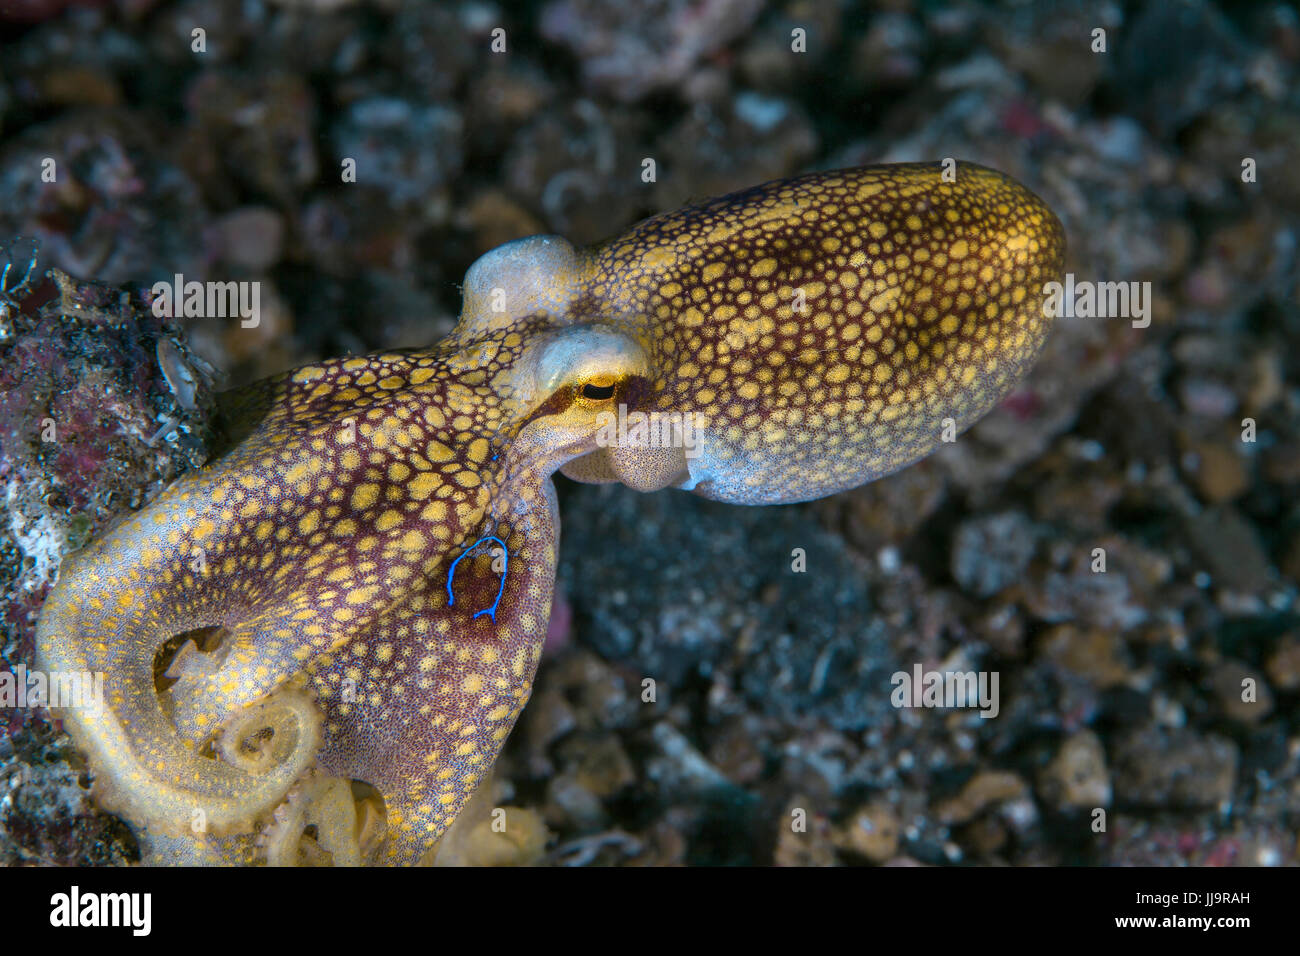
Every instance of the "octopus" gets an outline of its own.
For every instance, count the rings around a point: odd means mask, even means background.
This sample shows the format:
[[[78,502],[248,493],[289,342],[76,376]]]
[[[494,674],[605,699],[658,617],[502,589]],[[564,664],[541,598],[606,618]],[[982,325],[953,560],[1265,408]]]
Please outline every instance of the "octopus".
[[[428,862],[443,834],[485,779],[529,696],[548,623],[560,540],[554,473],[582,482],[619,482],[643,493],[671,487],[742,506],[803,501],[852,488],[911,464],[994,408],[1031,367],[1050,329],[1042,288],[1063,273],[1062,224],[1039,198],[1003,173],[964,162],[951,177],[936,163],[862,167],[780,180],[647,219],[611,241],[581,251],[557,235],[523,238],[487,252],[467,270],[458,326],[437,346],[316,363],[222,396],[228,450],[65,561],[38,626],[38,666],[47,671],[104,674],[102,705],[56,711],[92,769],[97,802],[133,823],[151,863],[404,864]],[[691,427],[658,433],[608,427],[613,414],[645,423],[662,414]]]

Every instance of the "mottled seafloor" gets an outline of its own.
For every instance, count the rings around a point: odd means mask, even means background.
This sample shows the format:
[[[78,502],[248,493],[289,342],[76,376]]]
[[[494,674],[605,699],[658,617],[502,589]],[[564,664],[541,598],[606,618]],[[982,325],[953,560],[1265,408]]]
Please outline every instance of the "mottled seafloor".
[[[211,393],[317,358],[432,342],[452,327],[465,267],[498,242],[543,231],[589,243],[681,203],[809,169],[951,156],[1004,169],[1042,195],[1067,225],[1070,272],[1093,281],[1150,281],[1153,321],[1061,319],[1034,374],[996,413],[931,460],[865,488],[813,504],[751,510],[559,480],[563,529],[557,606],[535,692],[499,765],[497,800],[529,809],[550,835],[495,858],[578,864],[1297,864],[1300,811],[1300,504],[1300,272],[1300,20],[1288,4],[1135,3],[699,2],[393,3],[121,0],[89,6],[22,0],[0,22],[0,236],[39,239],[39,273],[0,323],[0,645],[6,667],[31,662],[33,625],[60,558],[206,455]],[[0,863],[127,863],[139,855],[128,827],[92,807],[74,750],[40,710],[0,710]],[[137,290],[179,272],[188,278],[261,280],[262,324],[196,319],[177,331],[148,316]],[[999,672],[1001,713],[894,709],[889,675],[915,666]],[[11,242],[13,288],[32,244]],[[343,156],[357,158],[360,182],[339,182]],[[40,183],[43,158],[58,157],[57,184]],[[1106,573],[1092,572],[1093,548],[1106,549]],[[805,549],[807,572],[790,570],[794,548]],[[505,29],[506,52],[490,51],[495,28]],[[657,701],[642,701],[644,678],[656,680]],[[48,419],[66,438],[41,441]]]

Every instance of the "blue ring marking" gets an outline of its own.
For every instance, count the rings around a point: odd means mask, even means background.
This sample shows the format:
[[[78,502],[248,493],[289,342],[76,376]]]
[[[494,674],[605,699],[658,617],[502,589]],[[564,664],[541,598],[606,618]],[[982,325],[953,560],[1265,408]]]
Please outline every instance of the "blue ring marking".
[[[486,541],[495,541],[501,545],[504,557],[504,565],[497,596],[491,607],[478,611],[473,615],[472,621],[487,613],[495,624],[495,614],[503,595],[505,582],[508,572],[508,549],[504,541],[495,535],[489,535],[480,538],[454,559],[449,569],[447,581],[448,601],[449,607],[454,605],[454,596],[452,588],[452,582],[455,570],[459,562],[482,543]]]

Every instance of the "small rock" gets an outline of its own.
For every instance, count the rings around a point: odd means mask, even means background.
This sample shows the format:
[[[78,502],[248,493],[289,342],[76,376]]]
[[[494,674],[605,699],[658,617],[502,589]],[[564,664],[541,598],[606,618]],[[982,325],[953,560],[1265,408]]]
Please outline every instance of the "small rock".
[[[1238,400],[1235,392],[1226,384],[1205,378],[1189,377],[1181,383],[1178,390],[1182,406],[1188,413],[1210,419],[1219,420],[1225,419],[1232,415],[1238,406]],[[1206,304],[1214,308],[1213,297]],[[1226,291],[1222,297],[1227,298]]]
[[[1100,690],[1122,684],[1131,673],[1131,667],[1125,657],[1122,643],[1114,633],[1100,629],[1084,629],[1067,624],[1051,628],[1044,637],[1040,646],[1039,658],[1048,660],[1061,672],[1080,676]]]
[[[748,716],[728,720],[709,746],[708,757],[728,779],[740,786],[747,786],[758,781],[764,769],[765,757],[762,746],[764,735],[762,726],[758,720]]]
[[[527,808],[508,806],[493,808],[493,816],[475,822],[467,831],[450,834],[438,851],[434,866],[531,866],[541,859],[550,834],[537,812]]]
[[[71,65],[52,70],[42,77],[41,91],[47,101],[60,106],[76,106],[115,107],[121,105],[123,99],[122,92],[115,78],[103,70],[91,67]]]
[[[964,522],[957,530],[952,547],[951,568],[953,576],[966,591],[978,597],[989,597],[1019,581],[1028,567],[1036,547],[1038,532],[1031,520],[1019,512],[1007,512]]]
[[[1269,563],[1254,527],[1229,505],[1221,505],[1204,511],[1187,519],[1186,529],[1192,545],[1202,560],[1216,585],[1223,588],[1248,593],[1257,593],[1267,587],[1269,582]]]
[[[551,745],[575,729],[577,723],[573,710],[559,690],[547,684],[532,699],[521,720],[521,727],[530,769],[540,776],[549,776],[554,768],[547,753]]]
[[[222,261],[229,265],[254,272],[265,272],[279,262],[282,252],[285,228],[282,217],[274,210],[266,207],[250,206],[238,209],[224,216],[213,225],[211,236],[212,252]]]
[[[1247,391],[1245,401],[1245,410],[1252,415],[1267,411],[1284,396],[1284,375],[1281,355],[1275,350],[1265,350],[1255,355],[1250,364]]]
[[[1123,480],[1116,474],[1082,475],[1070,468],[1052,476],[1041,484],[1034,495],[1034,517],[1041,521],[1081,528],[1093,529],[1105,527],[1108,512],[1121,498],[1124,492]]]
[[[962,830],[962,842],[968,851],[979,856],[989,856],[998,852],[1007,845],[1008,832],[1002,821],[996,817],[986,815],[973,821]]]
[[[285,206],[292,205],[301,192],[316,183],[320,172],[320,149],[316,126],[316,99],[305,77],[285,71],[251,72],[208,70],[198,75],[183,97],[191,121],[187,132],[190,138],[182,157],[193,165],[193,173],[208,192],[225,197],[238,195],[239,186],[269,196]],[[340,149],[341,156],[357,155]],[[340,121],[335,130],[348,125]]]
[[[905,88],[915,82],[922,69],[922,58],[925,36],[912,18],[905,13],[880,11],[871,18],[869,27],[855,43],[855,54],[851,58],[850,78],[870,89],[892,89]]]
[[[1226,738],[1211,734],[1202,735],[1187,729],[1164,729],[1149,726],[1130,733],[1119,740],[1114,751],[1114,790],[1117,803],[1177,809],[1201,809],[1216,808],[1230,803],[1234,791],[1239,754],[1236,744]]]
[[[463,164],[462,147],[464,121],[459,112],[445,106],[413,103],[399,98],[378,96],[352,103],[333,127],[332,140],[336,155],[356,159],[357,184],[380,194],[394,211],[418,210],[421,215],[437,218],[442,209],[439,197],[459,174]]]
[[[1143,623],[1150,613],[1130,587],[1129,570],[1118,560],[1119,554],[1113,554],[1106,573],[1094,572],[1091,549],[1058,542],[1055,548],[1057,562],[1066,566],[1061,570],[1039,566],[1033,569],[1019,590],[1019,596],[1028,612],[1046,622],[1074,622],[1081,628],[1123,633]]]
[[[581,783],[573,772],[567,771],[551,778],[548,784],[546,798],[546,812],[548,821],[553,825],[559,827],[571,826],[580,830],[597,830],[607,823],[607,815],[599,797]]]
[[[893,809],[886,804],[876,802],[859,809],[847,825],[834,831],[833,840],[838,847],[858,854],[876,863],[882,863],[892,858],[898,850],[900,823]]]
[[[1212,505],[1236,499],[1250,487],[1249,475],[1241,456],[1233,449],[1219,442],[1202,441],[1192,444],[1184,460],[1190,465],[1191,477],[1202,498]]]
[[[1129,117],[1120,116],[1097,122],[1090,128],[1093,134],[1092,145],[1100,157],[1108,161],[1129,166],[1135,166],[1140,163],[1143,157],[1144,134],[1141,126]]]
[[[778,830],[774,860],[777,866],[830,866],[836,863],[830,822],[824,815],[816,813],[807,797],[797,794],[790,802],[777,822]]]
[[[1300,636],[1290,633],[1279,639],[1277,648],[1268,659],[1266,669],[1269,678],[1280,690],[1293,691],[1300,687]]]
[[[663,753],[663,758],[651,763],[651,772],[665,792],[683,794],[727,793],[735,789],[731,782],[678,730],[666,721],[660,721],[654,725],[652,732],[653,739]]]
[[[1270,713],[1273,707],[1273,696],[1266,682],[1258,672],[1241,662],[1226,659],[1216,667],[1211,679],[1211,685],[1220,709],[1226,717],[1247,724],[1257,723]]]
[[[554,0],[542,7],[536,28],[545,40],[568,47],[580,64],[585,84],[592,90],[625,102],[633,102],[658,89],[675,86],[690,76],[699,61],[713,55],[736,38],[744,35],[761,12],[762,4],[754,0],[729,0],[703,5],[677,0],[664,0],[650,4],[607,4],[586,0]]]
[[[820,500],[812,506],[825,520],[828,526],[842,529],[846,538],[865,552],[876,552],[883,546],[907,541],[942,504],[946,493],[946,483],[942,472],[933,461],[923,460],[915,465],[882,479],[843,493]]]
[[[1039,774],[1039,791],[1045,801],[1064,811],[1075,808],[1105,807],[1110,805],[1112,794],[1110,776],[1102,743],[1095,733],[1085,730],[1074,734],[1065,740],[1054,759]]]
[[[1023,656],[1026,633],[1026,620],[1015,601],[999,601],[994,602],[987,610],[974,620],[974,631],[999,655],[1010,658],[1018,658]]]
[[[601,798],[608,797],[636,781],[636,775],[631,761],[615,735],[611,734],[602,738],[586,751],[576,771],[576,779],[579,784]]]
[[[1029,789],[1024,780],[1015,773],[1003,771],[981,771],[971,778],[958,796],[941,802],[935,809],[935,815],[940,823],[950,825],[966,823],[977,817],[992,805],[1022,799],[1027,796]]]

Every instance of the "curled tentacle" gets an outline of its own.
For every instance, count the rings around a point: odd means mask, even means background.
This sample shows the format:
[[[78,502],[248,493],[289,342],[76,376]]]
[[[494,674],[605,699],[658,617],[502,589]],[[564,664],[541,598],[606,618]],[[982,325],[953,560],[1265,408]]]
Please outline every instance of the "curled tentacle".
[[[164,710],[154,684],[154,655],[173,630],[142,585],[103,588],[110,581],[130,582],[131,577],[111,578],[139,522],[117,530],[65,572],[65,582],[48,600],[38,631],[38,666],[49,672],[104,674],[104,701],[54,710],[85,752],[95,776],[94,790],[102,805],[165,835],[178,836],[198,830],[218,835],[249,830],[259,816],[269,813],[315,758],[321,720],[302,691],[271,698],[258,712],[275,726],[277,740],[261,773],[252,776],[242,767],[201,755],[176,729]],[[81,655],[56,636],[90,628],[91,611],[107,612],[100,640],[80,646]],[[76,567],[112,554],[107,562],[91,564],[98,572],[77,573]]]
[[[373,801],[358,797],[350,780],[313,773],[292,789],[259,840],[269,866],[359,866],[382,838],[382,825],[373,809]]]
[[[283,775],[296,754],[304,752],[315,753],[320,741],[321,714],[308,694],[300,690],[279,690],[264,700],[236,713],[221,730],[215,741],[216,751],[226,762],[251,776],[261,777],[273,774]]]

